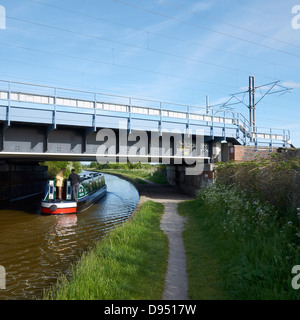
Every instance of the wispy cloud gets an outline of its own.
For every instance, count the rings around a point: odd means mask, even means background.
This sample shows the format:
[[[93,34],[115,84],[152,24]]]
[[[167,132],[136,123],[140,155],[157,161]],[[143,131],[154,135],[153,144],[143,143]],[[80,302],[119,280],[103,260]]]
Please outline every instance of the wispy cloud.
[[[300,82],[290,81],[285,81],[284,83],[283,81],[283,86],[295,88],[300,88]]]
[[[214,5],[214,1],[200,1],[194,5],[191,11],[199,12],[203,12],[208,10],[212,8]]]

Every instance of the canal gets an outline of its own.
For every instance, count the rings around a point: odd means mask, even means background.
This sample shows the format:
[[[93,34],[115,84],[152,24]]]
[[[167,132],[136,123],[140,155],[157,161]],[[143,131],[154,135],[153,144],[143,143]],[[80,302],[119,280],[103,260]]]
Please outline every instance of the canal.
[[[55,284],[60,274],[68,274],[71,264],[79,259],[82,253],[90,248],[94,242],[103,238],[110,229],[128,219],[139,201],[139,194],[135,187],[127,181],[112,175],[105,174],[106,183],[108,188],[106,197],[85,211],[75,214],[52,216],[40,215],[40,208],[36,204],[33,209],[27,210],[32,204],[25,201],[23,209],[0,209],[0,264],[6,269],[6,290],[0,290],[0,300],[21,300],[40,299],[44,290]]]

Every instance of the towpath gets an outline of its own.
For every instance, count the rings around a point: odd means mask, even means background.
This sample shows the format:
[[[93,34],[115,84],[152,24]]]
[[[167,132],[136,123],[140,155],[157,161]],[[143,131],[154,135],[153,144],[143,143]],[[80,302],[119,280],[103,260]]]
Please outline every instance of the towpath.
[[[169,241],[169,250],[168,265],[165,280],[165,289],[163,295],[163,300],[188,300],[188,284],[186,266],[186,258],[182,234],[186,218],[181,216],[177,212],[177,207],[179,202],[192,199],[192,197],[178,192],[175,187],[155,184],[147,184],[143,185],[139,185],[139,191],[141,196],[140,205],[146,201],[150,200],[162,203],[165,208],[161,223],[161,229],[167,234]]]

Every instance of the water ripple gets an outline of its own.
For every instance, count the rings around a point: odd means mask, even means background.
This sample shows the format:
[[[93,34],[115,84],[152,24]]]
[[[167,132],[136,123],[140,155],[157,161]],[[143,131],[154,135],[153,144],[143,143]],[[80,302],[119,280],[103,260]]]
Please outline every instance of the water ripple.
[[[105,175],[108,191],[106,197],[85,211],[76,215],[48,216],[13,210],[0,210],[0,264],[6,268],[6,290],[0,290],[0,300],[34,299],[39,298],[45,288],[55,284],[58,277],[61,273],[68,273],[71,263],[77,261],[83,252],[89,248],[96,241],[102,238],[110,229],[126,220],[135,208],[139,200],[139,196],[135,187],[128,182],[112,175]]]

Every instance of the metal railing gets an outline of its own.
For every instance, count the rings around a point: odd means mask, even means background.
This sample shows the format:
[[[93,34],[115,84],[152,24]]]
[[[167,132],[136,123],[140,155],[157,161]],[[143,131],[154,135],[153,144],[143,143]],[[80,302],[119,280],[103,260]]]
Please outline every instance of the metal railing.
[[[271,147],[275,144],[285,146],[289,144],[290,136],[289,130],[256,127],[251,130],[250,124],[243,114],[229,110],[223,110],[211,108],[207,109],[202,107],[150,100],[145,99],[128,97],[103,93],[48,86],[29,83],[0,80],[0,100],[6,100],[9,107],[14,102],[41,105],[52,105],[54,106],[102,110],[114,113],[127,113],[130,118],[132,114],[141,115],[148,117],[155,117],[163,121],[168,121],[182,123],[186,123],[187,129],[191,124],[209,127],[211,128],[211,135],[213,136],[215,127],[222,128],[224,139],[226,136],[226,129],[231,128],[236,128],[236,138],[241,141],[244,145],[252,143],[256,145],[260,142],[268,143]]]

